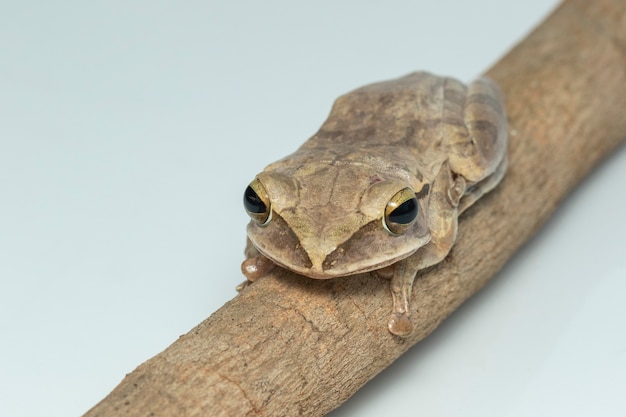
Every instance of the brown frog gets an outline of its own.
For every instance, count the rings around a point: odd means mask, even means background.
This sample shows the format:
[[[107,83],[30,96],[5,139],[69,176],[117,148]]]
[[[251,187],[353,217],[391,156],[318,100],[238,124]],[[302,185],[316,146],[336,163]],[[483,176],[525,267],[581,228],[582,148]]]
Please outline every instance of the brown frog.
[[[253,180],[244,193],[244,205],[252,220],[247,227],[248,244],[242,269],[249,282],[253,282],[276,265],[312,278],[327,279],[373,271],[381,276],[389,278],[393,304],[388,326],[391,333],[400,336],[411,335],[410,302],[412,284],[419,271],[443,260],[456,240],[458,216],[484,194],[499,184],[506,170],[507,124],[502,96],[497,86],[489,79],[481,78],[466,86],[455,79],[419,72],[401,78],[362,87],[337,99],[328,118],[317,133],[292,154],[268,166]]]

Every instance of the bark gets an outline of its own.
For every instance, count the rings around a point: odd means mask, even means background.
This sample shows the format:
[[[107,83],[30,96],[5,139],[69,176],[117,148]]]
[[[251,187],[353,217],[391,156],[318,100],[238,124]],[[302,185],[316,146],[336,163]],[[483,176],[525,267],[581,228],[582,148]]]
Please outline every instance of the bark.
[[[340,405],[358,389],[434,329],[465,300],[485,285],[512,255],[540,228],[564,197],[594,166],[626,140],[626,3],[622,0],[572,0],[564,2],[549,18],[486,74],[498,83],[506,95],[511,130],[508,171],[501,185],[462,215],[457,243],[444,262],[423,272],[414,284],[412,316],[417,332],[405,340],[391,335],[386,328],[391,305],[388,281],[367,274],[328,281],[308,279],[279,269],[251,286],[165,350],[135,369],[103,400],[85,415],[92,417],[150,415],[195,416],[321,416]]]

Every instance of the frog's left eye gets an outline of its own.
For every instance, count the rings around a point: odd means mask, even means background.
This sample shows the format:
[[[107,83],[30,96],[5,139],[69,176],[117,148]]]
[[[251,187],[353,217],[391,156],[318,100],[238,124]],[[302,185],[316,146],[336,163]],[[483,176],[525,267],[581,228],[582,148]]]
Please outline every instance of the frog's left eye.
[[[418,202],[415,193],[412,189],[407,187],[395,194],[387,204],[384,215],[383,222],[384,228],[393,235],[400,235],[406,232],[411,225],[415,222],[418,214]]]
[[[271,217],[271,206],[269,196],[261,182],[257,179],[254,179],[245,190],[243,200],[245,209],[248,215],[258,224],[262,226],[266,225],[269,221]]]

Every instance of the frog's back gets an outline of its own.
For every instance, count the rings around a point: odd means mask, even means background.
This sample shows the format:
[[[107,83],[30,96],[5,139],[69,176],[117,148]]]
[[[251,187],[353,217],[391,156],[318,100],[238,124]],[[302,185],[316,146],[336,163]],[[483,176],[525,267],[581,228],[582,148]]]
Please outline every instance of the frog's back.
[[[403,153],[404,157],[435,164],[444,160],[449,160],[455,172],[459,172],[472,182],[478,181],[491,173],[503,157],[506,146],[506,121],[499,91],[493,83],[486,79],[480,79],[468,86],[452,78],[440,77],[424,72],[417,72],[398,79],[368,85],[341,96],[336,101],[328,118],[318,132],[301,147],[299,151],[307,152],[311,150],[345,154],[355,151],[370,152],[374,155]]]

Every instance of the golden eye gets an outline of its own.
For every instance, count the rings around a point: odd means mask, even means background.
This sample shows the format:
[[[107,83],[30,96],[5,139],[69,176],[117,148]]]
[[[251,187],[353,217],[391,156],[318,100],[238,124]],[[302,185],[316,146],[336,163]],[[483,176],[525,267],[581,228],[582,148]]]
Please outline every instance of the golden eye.
[[[264,187],[258,179],[253,180],[245,190],[243,200],[244,206],[247,213],[258,225],[263,226],[269,223],[271,216],[271,206],[269,197]]]
[[[411,225],[415,222],[418,214],[418,202],[415,193],[412,189],[407,187],[395,194],[387,204],[384,215],[383,222],[384,228],[393,235],[400,235],[406,232]]]

